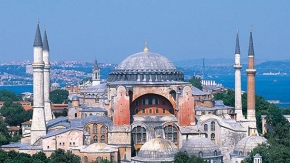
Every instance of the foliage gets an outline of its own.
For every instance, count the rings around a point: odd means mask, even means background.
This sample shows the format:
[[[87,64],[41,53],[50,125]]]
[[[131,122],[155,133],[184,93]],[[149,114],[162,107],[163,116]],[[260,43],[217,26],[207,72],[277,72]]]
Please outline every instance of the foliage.
[[[202,86],[201,82],[201,78],[199,77],[193,76],[189,81],[193,86],[201,90],[203,89]]]
[[[63,163],[79,163],[81,160],[79,156],[73,154],[69,151],[66,152],[62,149],[58,149],[56,150],[51,154],[50,158],[52,162]]]
[[[86,78],[82,79],[82,81],[78,84],[82,84],[81,85],[87,82],[88,81],[92,82],[92,78]]]
[[[50,92],[50,98],[51,102],[55,104],[68,103],[68,98],[69,92],[67,90],[61,89],[56,89]]]
[[[206,161],[202,158],[201,157],[197,157],[194,155],[189,156],[187,152],[185,152],[179,151],[179,152],[175,154],[174,159],[174,163],[207,163],[207,161]]]
[[[21,101],[22,99],[20,95],[16,95],[14,92],[7,90],[3,89],[5,90],[0,90],[0,101],[5,101],[9,100],[16,101]]]
[[[8,100],[4,102],[3,106],[0,110],[1,115],[5,117],[5,122],[9,124],[7,125],[14,126],[20,126],[22,122],[28,121],[28,120],[32,118],[32,110],[27,111],[23,109],[23,107],[18,103],[14,103],[10,100]]]
[[[10,136],[8,132],[7,125],[2,119],[1,117],[0,120],[0,146],[6,144],[8,144],[10,140],[11,137]]]
[[[43,152],[39,152],[31,156],[31,155],[24,153],[20,153],[13,151],[5,152],[4,150],[0,149],[0,162],[9,163],[52,163],[50,159],[46,157],[46,156]]]
[[[188,163],[206,163],[208,162],[204,160],[204,159],[200,157],[195,157],[197,156],[194,155],[190,156],[190,157],[187,162]]]

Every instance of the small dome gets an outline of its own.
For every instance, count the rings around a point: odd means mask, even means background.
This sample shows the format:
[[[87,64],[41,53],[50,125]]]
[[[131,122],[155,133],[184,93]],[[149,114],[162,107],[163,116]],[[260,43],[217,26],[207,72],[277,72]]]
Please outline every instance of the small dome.
[[[51,87],[54,88],[60,88],[60,84],[55,82],[51,84]]]
[[[140,53],[136,53],[128,57],[120,63],[116,69],[117,70],[169,70],[176,69],[175,67],[170,60],[163,56],[159,54],[150,52],[138,52]]]
[[[185,142],[184,143],[181,149],[181,151],[185,151],[190,155],[194,155],[198,157],[203,157],[203,158],[216,156],[220,156],[221,154],[221,152],[216,144],[212,141],[206,138],[202,137],[195,137],[191,138]]]
[[[153,162],[168,161],[172,161],[174,160],[174,156],[178,151],[178,149],[174,143],[168,140],[160,138],[154,138],[156,139],[151,139],[151,140],[147,142],[143,145],[138,153],[137,157],[134,158],[134,160],[136,160],[146,162]]]
[[[72,98],[72,101],[79,101],[79,97],[76,95],[75,94]]]
[[[234,149],[234,152],[233,153],[237,155],[247,156],[252,150],[254,148],[258,146],[258,144],[266,143],[267,141],[267,139],[263,137],[259,136],[250,136],[246,137],[240,140],[236,145]]]

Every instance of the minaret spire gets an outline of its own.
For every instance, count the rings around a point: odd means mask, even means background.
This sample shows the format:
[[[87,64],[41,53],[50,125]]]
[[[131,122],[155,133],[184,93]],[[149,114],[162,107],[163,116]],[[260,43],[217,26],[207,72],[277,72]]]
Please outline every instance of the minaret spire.
[[[46,30],[46,28],[44,32],[43,43],[43,60],[45,65],[44,66],[44,104],[45,122],[48,123],[52,118],[52,114],[50,101],[50,97],[49,92],[50,94],[50,59],[49,48],[47,36]]]
[[[92,70],[92,85],[94,86],[95,85],[99,85],[100,83],[100,68],[99,70],[97,59],[95,59],[94,66]]]
[[[242,66],[240,62],[240,49],[239,40],[238,29],[237,32],[236,39],[235,56],[235,62],[234,66],[235,72],[235,106],[236,120],[239,121],[244,119],[242,112],[242,106],[241,89],[241,70]]]
[[[248,56],[254,56],[254,48],[253,44],[252,31],[252,27],[250,27],[250,34],[249,47]]]
[[[33,46],[36,47],[42,47],[43,45],[42,41],[41,36],[39,25],[39,19],[37,22],[37,27],[35,37]]]

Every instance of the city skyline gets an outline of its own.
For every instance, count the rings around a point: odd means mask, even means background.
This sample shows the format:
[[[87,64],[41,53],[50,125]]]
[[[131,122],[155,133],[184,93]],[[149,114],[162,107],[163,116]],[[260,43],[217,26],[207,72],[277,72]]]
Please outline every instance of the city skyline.
[[[290,33],[286,26],[290,23],[287,18],[290,14],[290,1],[280,1],[276,3],[269,1],[221,1],[201,2],[186,1],[179,3],[175,1],[161,1],[87,1],[83,2],[71,1],[39,1],[21,2],[23,1],[2,2],[1,6],[0,17],[2,21],[0,29],[0,51],[2,62],[6,62],[28,60],[32,61],[32,53],[33,37],[35,33],[35,26],[38,19],[40,20],[40,26],[42,33],[46,27],[51,50],[51,60],[72,60],[85,61],[97,59],[102,62],[120,63],[123,59],[132,54],[143,50],[145,40],[147,40],[149,50],[161,54],[173,61],[202,58],[234,58],[234,47],[236,30],[239,29],[242,59],[247,57],[250,26],[253,26],[253,34],[255,54],[257,59],[268,59],[273,60],[290,59],[286,54],[290,49],[289,43]]]

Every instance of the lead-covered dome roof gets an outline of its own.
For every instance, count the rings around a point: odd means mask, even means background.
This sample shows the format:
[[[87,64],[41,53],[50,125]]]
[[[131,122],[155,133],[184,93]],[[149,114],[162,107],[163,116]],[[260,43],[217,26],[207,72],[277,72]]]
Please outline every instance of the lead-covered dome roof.
[[[195,137],[191,138],[185,142],[183,144],[181,151],[185,151],[190,155],[194,155],[198,157],[208,158],[209,157],[217,157],[221,156],[221,152],[216,144],[212,141],[207,138],[201,137]]]
[[[259,136],[248,136],[244,138],[239,141],[236,145],[234,149],[234,150],[233,154],[239,155],[246,156],[251,152],[253,148],[257,147],[258,145],[263,143],[267,143],[267,139],[263,137]]]
[[[159,54],[151,52],[138,52],[140,53],[136,53],[128,57],[120,63],[116,69],[119,70],[172,70],[176,69],[172,62],[167,58]]]
[[[184,82],[184,76],[183,72],[179,71],[168,58],[156,53],[150,52],[144,49],[144,52],[139,52],[129,56],[120,63],[113,72],[110,73],[108,78],[108,82],[123,81],[146,82],[157,82],[180,81]]]
[[[152,139],[147,142],[142,146],[134,160],[136,160],[144,162],[149,162],[168,161],[172,161],[174,160],[174,156],[178,151],[178,149],[174,143],[168,140],[160,138],[155,138],[153,139]]]

